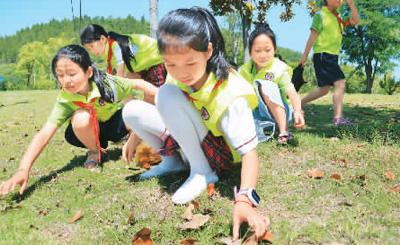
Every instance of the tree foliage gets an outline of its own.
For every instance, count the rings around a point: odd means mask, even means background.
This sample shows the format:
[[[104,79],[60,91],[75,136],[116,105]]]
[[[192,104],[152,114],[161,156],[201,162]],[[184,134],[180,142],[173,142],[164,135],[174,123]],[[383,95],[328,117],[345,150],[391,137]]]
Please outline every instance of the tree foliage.
[[[249,32],[251,27],[252,23],[259,22],[265,22],[267,13],[270,8],[278,5],[283,6],[285,10],[281,13],[280,17],[282,21],[287,21],[291,19],[294,15],[292,9],[295,4],[300,4],[301,0],[210,0],[210,6],[213,11],[213,13],[220,16],[224,16],[230,13],[239,13],[241,20],[242,32],[242,36],[243,46],[245,51],[245,55],[244,59],[248,60],[249,56],[247,51],[249,46],[247,45]]]
[[[379,82],[380,87],[389,95],[390,95],[394,94],[397,89],[400,88],[400,80],[397,81],[393,76],[393,74],[389,73],[385,73],[383,77]]]
[[[22,46],[30,42],[38,41],[39,42],[45,42],[50,38],[59,37],[63,32],[66,37],[74,38],[74,42],[79,43],[79,28],[75,27],[74,22],[80,22],[79,18],[75,18],[74,20],[52,20],[47,23],[36,24],[29,28],[24,28],[18,31],[15,35],[0,37],[0,63],[14,63],[17,61],[18,51]],[[99,24],[105,27],[107,31],[111,30],[116,32],[129,34],[134,33],[149,34],[149,23],[142,18],[140,21],[131,16],[127,16],[126,18],[96,17],[92,18],[87,16],[83,16],[81,21],[82,23],[82,27],[88,24],[93,23]]]
[[[344,58],[358,67],[364,70],[366,77],[366,92],[371,94],[374,80],[377,74],[383,74],[389,70],[393,70],[392,60],[400,57],[400,4],[398,0],[360,0],[357,4],[360,14],[361,20],[361,24],[353,28],[346,28],[344,32],[343,46]],[[344,15],[349,15],[349,10],[345,4],[343,11]]]

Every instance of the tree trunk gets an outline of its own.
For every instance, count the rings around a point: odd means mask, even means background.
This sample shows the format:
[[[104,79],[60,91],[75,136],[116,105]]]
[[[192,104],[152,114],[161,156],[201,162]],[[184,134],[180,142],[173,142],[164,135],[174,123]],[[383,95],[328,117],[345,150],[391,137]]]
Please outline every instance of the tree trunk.
[[[242,21],[242,33],[244,52],[244,63],[245,63],[250,60],[250,57],[248,49],[248,43],[249,31],[251,26],[250,19],[247,17],[243,15],[241,15]]]
[[[372,72],[372,66],[371,62],[368,62],[365,67],[366,81],[367,86],[366,89],[366,93],[367,93],[371,94],[372,92],[373,81]]]
[[[158,26],[158,0],[150,0],[150,10],[149,8],[150,14],[150,35],[152,38],[156,38],[156,34]]]

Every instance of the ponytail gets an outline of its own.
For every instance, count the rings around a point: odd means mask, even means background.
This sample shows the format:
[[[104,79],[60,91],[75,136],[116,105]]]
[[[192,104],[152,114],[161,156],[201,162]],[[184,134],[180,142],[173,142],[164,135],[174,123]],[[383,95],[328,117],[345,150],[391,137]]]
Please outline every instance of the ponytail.
[[[130,72],[134,72],[132,67],[130,63],[132,59],[136,62],[135,57],[130,48],[130,44],[129,37],[125,35],[122,35],[112,31],[108,32],[101,26],[96,24],[90,24],[83,29],[80,33],[80,38],[82,46],[83,45],[100,40],[102,36],[115,40],[119,46],[121,50],[123,60],[125,64]]]
[[[114,83],[114,77],[97,68],[94,64],[92,64],[93,74],[91,78],[89,80],[95,83],[99,90],[101,97],[102,100],[106,102],[113,103],[115,100],[114,91],[111,85],[112,84]]]

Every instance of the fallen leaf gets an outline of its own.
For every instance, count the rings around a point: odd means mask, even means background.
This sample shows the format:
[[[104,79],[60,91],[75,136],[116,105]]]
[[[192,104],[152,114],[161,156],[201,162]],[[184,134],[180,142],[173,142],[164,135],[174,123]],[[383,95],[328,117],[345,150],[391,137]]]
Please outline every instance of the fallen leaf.
[[[149,162],[145,162],[147,163],[143,163],[142,166],[144,169],[150,169],[151,166]]]
[[[341,180],[342,176],[341,178],[341,174],[337,173],[332,173],[330,177],[333,179],[337,180]]]
[[[47,209],[43,209],[45,210],[40,210],[39,213],[39,215],[46,216],[50,213],[49,212]]]
[[[151,231],[150,229],[145,227],[146,228],[143,228],[135,234],[132,240],[132,244],[135,245],[153,245],[153,242],[150,237],[151,233]]]
[[[130,213],[128,217],[127,224],[132,225],[133,225],[135,221],[135,217],[134,208],[131,208]]]
[[[240,239],[236,239],[238,240],[233,241],[231,237],[226,237],[222,238],[218,241],[221,243],[225,245],[241,245],[242,240]]]
[[[83,210],[81,207],[75,214],[75,215],[67,222],[71,224],[74,223],[83,217]]]
[[[266,231],[263,236],[258,240],[263,241],[267,241],[272,242],[273,238],[274,239],[273,235],[270,231]]]
[[[215,193],[215,185],[214,183],[210,183],[210,185],[209,183],[207,189],[208,197],[209,197],[213,196]]]
[[[182,224],[178,225],[178,228],[184,230],[193,229],[197,229],[204,225],[209,219],[210,217],[209,215],[195,214],[191,220]]]
[[[158,164],[162,159],[159,153],[149,146],[142,142],[143,143],[140,143],[136,150],[134,160],[138,166],[139,166],[149,170],[150,166]]]
[[[396,184],[398,185],[394,185],[394,186],[390,188],[390,191],[394,193],[400,193],[400,184]]]
[[[191,202],[185,210],[182,216],[180,216],[184,219],[189,221],[193,219],[193,211],[195,208],[193,204]]]
[[[186,238],[188,239],[181,240],[179,241],[179,245],[193,245],[197,244],[197,240],[192,238]]]
[[[339,141],[339,138],[335,137],[331,137],[330,140],[333,141]]]
[[[324,177],[324,172],[322,170],[318,169],[313,169],[308,171],[308,176],[311,178],[320,179]]]
[[[395,177],[394,173],[390,171],[386,171],[384,174],[384,175],[386,178],[386,179],[390,180],[394,180],[395,178]]]

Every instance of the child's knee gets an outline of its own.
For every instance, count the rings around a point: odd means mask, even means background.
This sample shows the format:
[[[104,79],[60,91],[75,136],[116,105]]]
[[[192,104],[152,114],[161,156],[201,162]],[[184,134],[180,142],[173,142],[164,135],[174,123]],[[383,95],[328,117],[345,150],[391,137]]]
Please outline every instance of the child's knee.
[[[82,109],[76,110],[72,117],[71,122],[73,129],[80,129],[89,127],[91,123],[90,115],[89,111]]]
[[[138,100],[132,100],[130,101],[124,105],[122,112],[122,117],[124,122],[131,127],[136,124],[137,124],[140,119],[142,116],[146,115],[145,106],[146,102]]]
[[[343,79],[341,80],[339,80],[334,83],[335,90],[336,89],[344,90],[345,88],[345,80]]]
[[[166,84],[161,87],[160,88],[157,95],[157,101],[156,106],[158,110],[158,111],[162,112],[163,111],[168,110],[171,108],[176,108],[176,106],[182,103],[186,100],[187,102],[187,98],[184,95],[182,91],[176,86],[174,85]]]

